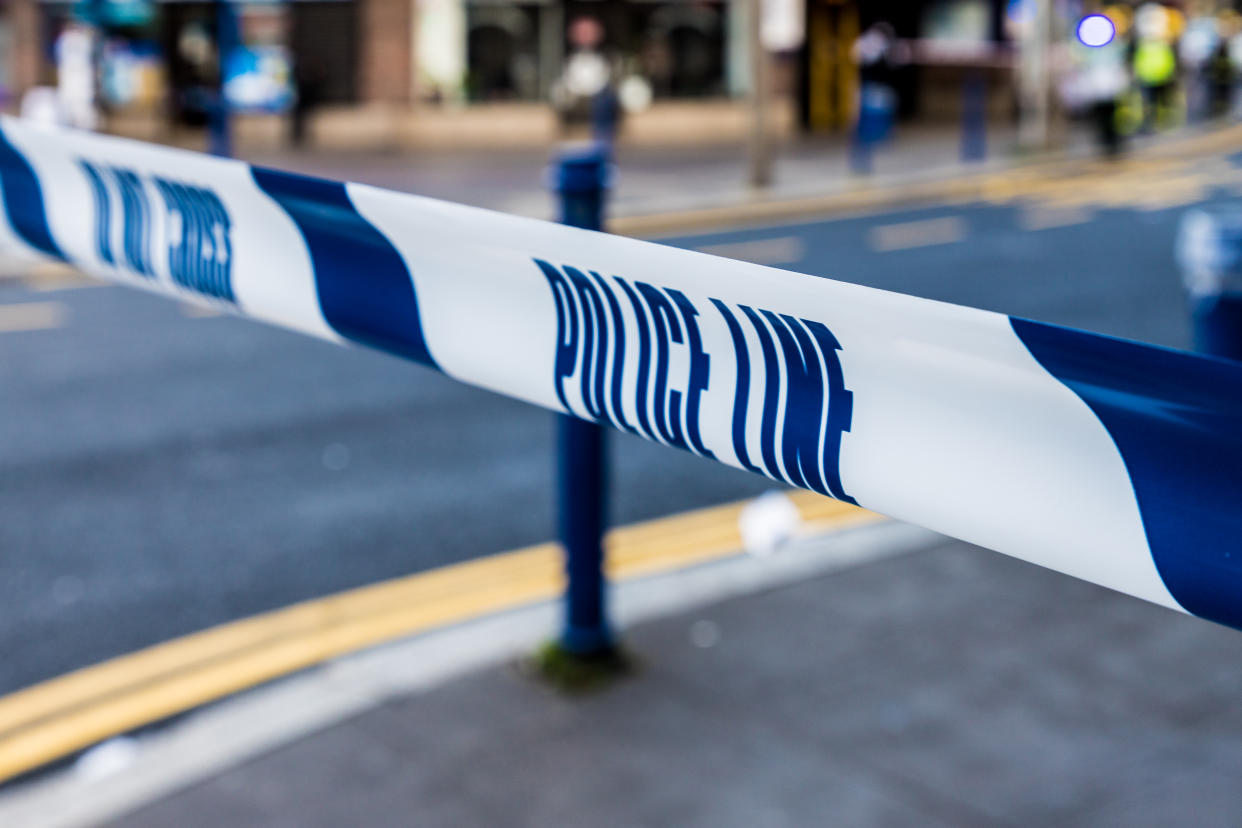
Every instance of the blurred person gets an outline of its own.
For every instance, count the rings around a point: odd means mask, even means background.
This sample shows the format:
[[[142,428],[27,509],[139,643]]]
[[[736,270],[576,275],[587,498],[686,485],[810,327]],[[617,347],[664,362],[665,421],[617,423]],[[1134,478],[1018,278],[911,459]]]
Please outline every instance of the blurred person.
[[[1226,114],[1230,114],[1234,117],[1242,117],[1242,85],[1236,82],[1242,75],[1242,15],[1228,8],[1220,14],[1222,49],[1224,59],[1228,66],[1228,72],[1222,64],[1218,69],[1228,81],[1227,99],[1224,103]]]
[[[892,130],[897,101],[895,82],[897,69],[908,61],[907,49],[897,38],[894,28],[886,22],[876,22],[860,35],[852,46],[851,55],[858,68],[859,81],[856,117],[851,156],[852,166],[858,171],[870,171],[872,147],[889,136]]]
[[[1206,70],[1208,94],[1208,116],[1215,118],[1223,117],[1231,111],[1237,72],[1230,55],[1230,42],[1221,36],[1211,57]]]
[[[622,111],[620,98],[614,85],[611,80],[590,99],[590,121],[592,138],[598,143],[610,145],[614,142],[619,129]]]
[[[94,130],[98,128],[99,116],[96,104],[95,47],[97,34],[93,27],[70,21],[61,31],[55,42],[55,50],[60,118],[65,125],[81,129]]]
[[[215,105],[220,71],[216,46],[204,20],[193,19],[186,22],[177,33],[175,53],[175,74],[181,77],[181,90],[176,99],[176,113],[178,121],[188,126],[205,126]]]
[[[1207,13],[1196,13],[1187,20],[1185,29],[1178,43],[1178,59],[1184,69],[1187,112],[1187,118],[1191,121],[1200,121],[1208,117],[1212,107],[1213,93],[1212,63],[1222,44],[1216,17]]]
[[[307,142],[307,126],[311,113],[324,101],[328,78],[328,71],[321,57],[316,54],[297,59],[293,69],[295,93],[290,115],[290,143],[296,147],[303,147]]]
[[[553,83],[552,102],[564,124],[589,123],[593,138],[601,143],[612,144],[619,129],[622,110],[613,77],[612,67],[602,50],[605,32],[601,23],[593,17],[580,17],[571,22],[568,33],[571,48],[560,77]]]
[[[1167,123],[1171,118],[1178,65],[1172,42],[1174,23],[1167,9],[1158,3],[1147,3],[1136,10],[1134,21],[1135,43],[1133,58],[1133,72],[1142,94],[1143,106],[1142,131],[1149,134],[1161,123]]]
[[[28,120],[43,126],[60,126],[66,123],[61,104],[60,94],[56,88],[48,86],[34,86],[27,90],[21,100],[19,113],[21,118]]]
[[[1107,42],[1092,45],[1084,42],[1076,33],[1071,42],[1069,51],[1070,71],[1067,88],[1063,93],[1071,107],[1084,109],[1093,124],[1097,142],[1103,154],[1111,159],[1117,157],[1122,149],[1122,135],[1119,126],[1119,103],[1131,86],[1131,78],[1127,66],[1127,47],[1115,33]],[[1117,24],[1113,22],[1114,32],[1118,30]]]

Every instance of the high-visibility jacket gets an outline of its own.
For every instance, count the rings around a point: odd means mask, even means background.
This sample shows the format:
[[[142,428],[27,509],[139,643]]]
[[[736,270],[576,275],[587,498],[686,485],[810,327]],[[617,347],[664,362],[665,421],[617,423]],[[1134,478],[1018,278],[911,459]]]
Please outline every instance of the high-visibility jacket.
[[[1134,73],[1139,82],[1147,86],[1158,86],[1172,81],[1176,68],[1176,58],[1172,47],[1164,40],[1146,40],[1138,44],[1134,57]]]

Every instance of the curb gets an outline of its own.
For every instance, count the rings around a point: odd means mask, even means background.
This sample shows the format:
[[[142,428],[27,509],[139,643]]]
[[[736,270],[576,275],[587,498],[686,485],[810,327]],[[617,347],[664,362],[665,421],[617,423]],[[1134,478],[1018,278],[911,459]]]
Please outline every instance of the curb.
[[[920,176],[892,176],[871,180],[848,179],[843,190],[821,195],[786,196],[755,193],[742,202],[720,206],[610,217],[608,224],[610,233],[653,240],[688,233],[796,219],[813,219],[872,212],[898,207],[914,207],[938,201],[982,201],[1008,176],[1017,175],[1029,181],[1057,174],[1080,174],[1084,168],[1125,169],[1125,163],[1192,154],[1242,149],[1242,124],[1183,131],[1134,148],[1122,161],[1114,162],[1099,159],[1088,152],[1048,152],[1007,159],[969,169],[958,167],[931,171]]]
[[[554,627],[560,606],[557,601],[546,601],[462,623],[330,662],[220,704],[127,745],[122,759],[103,771],[69,768],[9,790],[0,796],[0,824],[50,828],[93,825],[117,817],[307,735],[325,729],[397,697],[418,693],[531,650]],[[804,535],[775,556],[764,558],[738,554],[617,584],[612,597],[620,628],[681,613],[738,596],[769,590],[876,561],[933,547],[943,538],[928,530],[889,520],[869,525]]]
[[[0,781],[13,779],[105,741],[296,672],[391,641],[558,598],[563,590],[563,563],[558,544],[548,543],[455,564],[342,592],[210,628],[57,677],[0,698]],[[746,500],[613,529],[606,536],[608,574],[614,584],[728,557],[743,546],[737,523]],[[822,530],[878,522],[878,515],[807,491],[787,493],[805,524]]]

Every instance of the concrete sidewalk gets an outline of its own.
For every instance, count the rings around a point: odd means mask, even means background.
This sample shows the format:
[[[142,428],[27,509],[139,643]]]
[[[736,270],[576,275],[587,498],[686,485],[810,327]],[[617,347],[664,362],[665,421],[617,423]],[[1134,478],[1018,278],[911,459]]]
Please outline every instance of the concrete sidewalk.
[[[1235,703],[1242,676],[1242,635],[958,542],[883,524],[836,537],[817,573],[789,571],[777,580],[736,576],[731,598],[694,606],[706,593],[685,580],[671,599],[692,605],[627,629],[626,641],[642,662],[637,674],[603,693],[563,698],[523,675],[510,660],[396,694],[376,694],[337,721],[256,756],[227,758],[176,791],[152,787],[122,808],[109,792],[138,788],[129,777],[188,761],[187,746],[245,740],[244,726],[228,723],[228,705],[202,713],[205,740],[181,742],[182,757],[157,752],[111,777],[48,784],[18,812],[0,802],[0,815],[24,824],[94,824],[87,816],[96,805],[118,826],[637,825],[748,826],[821,825],[1237,825],[1242,813],[1242,709]],[[492,629],[502,639],[525,623],[515,617]],[[729,566],[767,567],[754,559]],[[420,670],[405,654],[403,670]]]
[[[691,210],[757,201],[787,200],[958,177],[972,173],[1006,168],[1024,159],[1016,150],[1013,130],[997,127],[990,132],[986,161],[962,162],[960,130],[954,126],[900,128],[893,139],[876,149],[873,173],[861,176],[850,169],[847,136],[841,135],[793,139],[775,148],[772,186],[762,191],[751,190],[746,181],[746,154],[744,146],[660,147],[620,145],[617,150],[617,177],[609,208],[612,217],[625,217]],[[265,166],[363,183],[540,218],[553,218],[554,202],[546,190],[545,170],[554,148],[479,152],[475,150],[396,153],[299,152],[281,151],[251,153],[244,159]],[[1092,151],[1087,135],[1073,131],[1061,155],[1075,158]]]

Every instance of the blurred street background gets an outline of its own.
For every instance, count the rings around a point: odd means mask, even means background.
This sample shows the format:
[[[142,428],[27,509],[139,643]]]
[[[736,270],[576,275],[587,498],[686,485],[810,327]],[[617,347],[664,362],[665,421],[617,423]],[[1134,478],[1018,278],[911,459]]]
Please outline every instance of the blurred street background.
[[[1192,347],[1191,318],[1177,254],[1178,229],[1188,209],[1228,209],[1242,198],[1242,23],[1234,2],[1104,3],[1062,0],[330,0],[217,3],[142,0],[0,0],[0,109],[26,117],[195,149],[220,148],[250,162],[544,218],[556,214],[545,171],[558,143],[592,138],[614,147],[609,229],[708,253],[1183,349]],[[86,279],[68,268],[3,261],[0,283],[0,698],[85,667],[261,612],[553,539],[554,430],[550,414],[380,354],[335,346]],[[1162,824],[1161,782],[1203,802],[1205,824],[1237,824],[1229,803],[1242,763],[1229,740],[1242,726],[1227,704],[1242,643],[1224,630],[1171,614],[965,547],[925,541],[916,563],[883,561],[780,597],[779,623],[856,625],[865,646],[844,652],[804,629],[794,643],[738,603],[719,610],[751,635],[752,651],[725,650],[735,678],[763,651],[756,674],[770,681],[827,653],[862,679],[836,698],[858,727],[824,726],[811,750],[780,724],[788,787],[761,771],[765,738],[721,750],[721,785],[754,788],[776,806],[661,811],[616,804],[617,824],[818,824],[828,794],[813,792],[814,766],[840,742],[864,759],[840,781],[841,824],[999,824],[1047,821]],[[772,482],[618,433],[613,436],[609,522],[624,525],[759,496]],[[899,770],[903,728],[962,721],[992,701],[945,688],[980,682],[993,669],[1009,677],[994,689],[1056,715],[991,713],[1031,764],[1007,766],[996,742],[975,751],[921,732],[923,753]],[[460,696],[440,694],[419,714],[429,728],[527,705],[575,733],[543,699],[526,699],[509,673],[487,673]],[[427,824],[608,823],[558,801],[518,817],[487,796],[480,812],[451,801]],[[276,824],[332,824],[300,817],[286,780],[330,763],[272,771],[265,805],[201,817],[203,824]],[[149,812],[137,824],[175,824],[246,787],[245,772]],[[681,663],[687,615],[636,638],[657,666]],[[1119,648],[1102,679],[1076,655],[1078,617],[1103,628],[1095,648]],[[916,634],[929,611],[946,647],[936,668],[894,643]],[[611,722],[622,742],[632,712],[687,686],[680,675],[656,693],[637,683]],[[742,690],[730,682],[716,721],[734,720],[765,691],[758,676]],[[1020,766],[1059,784],[1091,776],[1092,783],[1050,798],[1020,783]],[[888,696],[867,713],[862,701],[900,684],[933,692],[930,708]],[[972,621],[979,604],[1006,599],[999,641]],[[1034,691],[1013,673],[1025,647],[1051,683]],[[955,792],[951,783],[996,769],[1009,788]],[[902,586],[917,568],[937,597],[917,598]],[[543,757],[533,724],[507,736]],[[1109,786],[1135,768],[1129,798],[1108,799]],[[653,732],[646,749],[666,758],[680,748]],[[714,719],[698,710],[693,739],[711,740]],[[1115,711],[1087,702],[1106,686],[1119,695]],[[1154,722],[1152,739],[1126,734],[1125,720]],[[532,767],[571,773],[573,753]],[[452,761],[471,768],[479,755],[460,742]],[[999,661],[974,663],[963,652],[988,647]],[[409,824],[386,810],[359,823]],[[848,604],[853,589],[875,596],[866,608]],[[374,803],[360,796],[336,825]],[[1192,753],[1210,730],[1212,758]],[[804,697],[772,716],[815,707]],[[1197,779],[1165,769],[1208,767]]]

